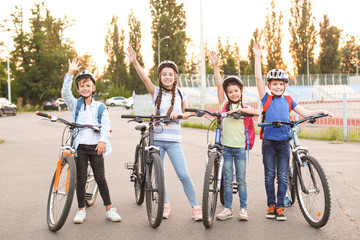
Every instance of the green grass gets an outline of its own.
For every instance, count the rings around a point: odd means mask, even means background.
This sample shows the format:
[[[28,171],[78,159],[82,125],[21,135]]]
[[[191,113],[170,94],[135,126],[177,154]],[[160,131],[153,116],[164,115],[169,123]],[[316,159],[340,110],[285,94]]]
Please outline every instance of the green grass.
[[[4,143],[6,141],[1,139],[0,140],[0,144]]]

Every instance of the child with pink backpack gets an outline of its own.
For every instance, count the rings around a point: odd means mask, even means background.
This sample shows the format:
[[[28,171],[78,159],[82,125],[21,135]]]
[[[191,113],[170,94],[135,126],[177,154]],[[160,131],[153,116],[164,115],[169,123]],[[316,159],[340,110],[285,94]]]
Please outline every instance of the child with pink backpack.
[[[249,127],[253,126],[253,122],[251,118],[247,119],[243,119],[223,118],[223,128],[221,138],[221,143],[224,147],[224,165],[223,169],[224,187],[224,203],[225,207],[223,211],[215,216],[219,220],[225,220],[233,217],[232,203],[233,199],[233,162],[235,163],[236,183],[237,181],[240,203],[238,221],[248,221],[247,206],[246,166],[246,149],[251,149],[254,139],[254,132],[252,127],[251,134],[245,134],[249,131]],[[214,68],[214,73],[217,84],[218,100],[223,112],[230,114],[234,112],[241,112],[254,115],[259,116],[259,111],[248,106],[244,106],[242,101],[243,97],[244,84],[237,76],[229,76],[222,82],[218,64],[219,58],[213,50],[210,54],[210,59]],[[228,100],[224,99],[226,94]]]

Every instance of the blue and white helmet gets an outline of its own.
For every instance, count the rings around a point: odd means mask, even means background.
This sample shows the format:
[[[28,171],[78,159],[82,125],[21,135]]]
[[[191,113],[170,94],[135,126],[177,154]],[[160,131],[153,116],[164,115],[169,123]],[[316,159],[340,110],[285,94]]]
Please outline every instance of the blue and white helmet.
[[[273,70],[269,71],[266,77],[267,81],[276,80],[281,80],[287,83],[288,83],[289,79],[288,75],[284,70],[278,69],[271,69]]]

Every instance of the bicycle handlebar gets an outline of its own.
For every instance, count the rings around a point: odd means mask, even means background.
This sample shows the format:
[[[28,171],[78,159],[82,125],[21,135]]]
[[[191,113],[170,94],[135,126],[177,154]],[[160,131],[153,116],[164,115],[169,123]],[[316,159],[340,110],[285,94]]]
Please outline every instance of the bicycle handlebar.
[[[221,113],[217,112],[211,112],[207,110],[195,109],[187,108],[186,107],[185,112],[196,112],[196,116],[198,117],[202,117],[203,115],[208,114],[217,118],[224,117],[222,118],[231,116],[235,119],[239,119],[243,117],[255,117],[253,116],[255,115],[241,112],[236,112],[229,114],[228,114],[225,112]]]
[[[170,119],[170,116],[166,115],[158,116],[151,114],[153,115],[121,115],[121,118],[125,118],[134,119],[129,121],[135,121],[140,123],[144,121],[143,119],[148,119],[151,121],[155,121],[153,120],[159,119],[160,121],[165,123],[170,122],[175,122],[176,119]],[[183,117],[182,115],[178,115],[177,118],[178,119],[182,119]]]
[[[68,126],[76,128],[89,128],[96,132],[100,132],[100,130],[101,126],[91,125],[85,124],[81,124],[70,122],[62,118],[56,117],[49,114],[37,111],[36,114],[37,115],[43,117],[49,118],[52,122],[56,122],[58,121]]]
[[[284,126],[284,125],[288,125],[292,128],[304,122],[309,121],[309,123],[315,123],[317,118],[320,118],[328,116],[328,114],[317,114],[319,115],[311,116],[307,117],[295,122],[296,121],[283,122],[285,121],[273,121],[269,122],[261,123],[258,124],[259,127],[271,126],[271,125],[275,128],[280,128]]]

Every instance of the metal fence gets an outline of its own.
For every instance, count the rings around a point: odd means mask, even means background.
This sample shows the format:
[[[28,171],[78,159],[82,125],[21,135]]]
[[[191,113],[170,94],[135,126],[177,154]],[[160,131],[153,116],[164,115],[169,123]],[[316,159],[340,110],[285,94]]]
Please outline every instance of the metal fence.
[[[328,138],[349,141],[360,141],[360,82],[357,76],[346,74],[331,74],[326,75],[300,75],[295,77],[293,83],[288,86],[285,94],[289,95],[304,108],[311,110],[320,109],[324,109],[334,113],[334,118],[323,118],[317,121],[317,123],[307,126],[303,133],[303,137],[322,139],[320,138],[330,139]],[[189,107],[197,108],[201,108],[201,90],[200,77],[197,75],[180,75],[178,86],[188,94],[187,101]],[[244,104],[252,106],[262,112],[262,106],[258,95],[254,76],[241,76],[245,85],[243,98]],[[217,96],[216,82],[213,75],[207,75],[206,82],[205,107],[210,110],[215,111],[220,111]],[[150,95],[138,95],[134,94],[134,112],[138,114],[149,113],[153,113]],[[292,120],[301,119],[293,110],[290,116]],[[259,118],[255,119],[259,122]]]

